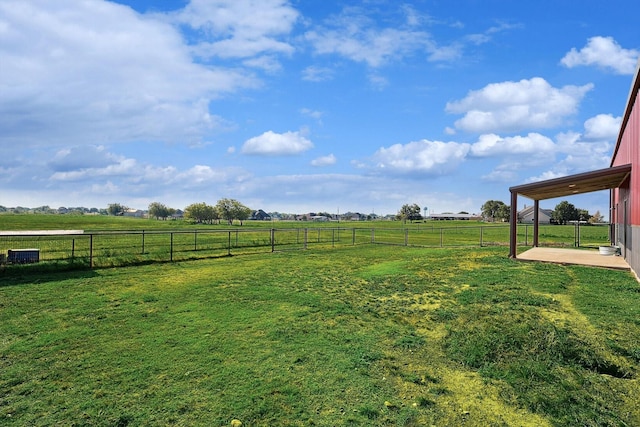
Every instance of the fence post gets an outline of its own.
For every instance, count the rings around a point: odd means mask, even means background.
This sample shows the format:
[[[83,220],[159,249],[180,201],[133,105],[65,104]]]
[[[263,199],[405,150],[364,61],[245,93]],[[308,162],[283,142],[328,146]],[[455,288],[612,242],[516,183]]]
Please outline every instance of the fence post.
[[[405,242],[405,246],[408,246],[408,232],[409,234],[408,228],[405,228],[405,234],[404,238]]]
[[[142,230],[142,243],[141,254],[144,254],[145,252],[145,232],[146,231]]]
[[[308,235],[308,228],[304,228],[304,241],[303,245],[304,249],[307,249]]]
[[[335,247],[335,228],[332,228],[332,247]]]
[[[197,251],[197,234],[198,230],[196,230],[198,229],[194,230],[194,251]]]
[[[443,228],[440,228],[440,246],[442,249],[443,245]]]
[[[352,245],[355,245],[356,237],[356,230],[354,227],[352,230]]]
[[[528,225],[525,225],[525,246],[528,246]]]
[[[270,231],[271,248],[271,252],[274,252],[275,250],[275,229],[272,228]]]
[[[74,259],[75,257],[75,238],[73,238],[72,241],[72,251],[71,258]]]
[[[372,244],[375,243],[375,230],[373,227],[371,230],[371,242]]]
[[[231,231],[228,231],[228,254],[230,257],[231,253]]]
[[[483,226],[480,226],[480,247],[483,247]]]
[[[93,268],[93,234],[90,234],[90,246],[89,250],[90,264],[90,268]]]
[[[171,232],[170,235],[170,261],[173,262],[173,232]]]

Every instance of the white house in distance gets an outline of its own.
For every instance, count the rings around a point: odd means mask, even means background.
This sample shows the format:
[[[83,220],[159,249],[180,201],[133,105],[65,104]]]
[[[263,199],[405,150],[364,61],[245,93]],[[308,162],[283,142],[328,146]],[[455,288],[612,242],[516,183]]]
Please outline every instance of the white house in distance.
[[[481,220],[481,216],[476,214],[462,214],[446,213],[438,214],[432,213],[425,219],[438,220]]]
[[[534,206],[532,205],[527,207],[525,204],[525,208],[518,212],[518,221],[521,223],[534,223]],[[538,222],[541,224],[547,224],[551,223],[552,216],[553,214],[553,210],[540,208],[538,211]]]

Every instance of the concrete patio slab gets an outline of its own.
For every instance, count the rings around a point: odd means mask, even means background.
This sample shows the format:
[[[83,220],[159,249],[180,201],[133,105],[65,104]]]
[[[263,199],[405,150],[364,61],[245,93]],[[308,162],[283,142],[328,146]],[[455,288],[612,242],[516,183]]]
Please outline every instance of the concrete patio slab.
[[[534,247],[518,255],[516,259],[527,261],[534,261],[564,264],[580,265],[625,270],[632,270],[622,256],[609,256],[601,255],[598,250],[580,249],[568,249],[554,248]]]

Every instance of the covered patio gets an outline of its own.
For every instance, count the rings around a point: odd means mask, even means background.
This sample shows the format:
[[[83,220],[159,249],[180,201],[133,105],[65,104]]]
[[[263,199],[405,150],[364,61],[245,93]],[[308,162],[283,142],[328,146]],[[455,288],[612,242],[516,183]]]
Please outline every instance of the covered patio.
[[[597,251],[575,249],[539,248],[539,201],[549,199],[617,188],[621,187],[631,174],[632,166],[628,164],[559,178],[511,187],[510,226],[510,257],[524,260],[552,262],[564,264],[577,264],[630,270],[629,266],[623,257],[617,256],[603,256]],[[534,200],[533,239],[533,248],[517,255],[517,231],[518,217],[517,212],[518,194]]]
[[[596,250],[554,248],[550,248],[534,247],[518,255],[518,260],[529,261],[544,262],[568,265],[580,265],[631,271],[630,267],[623,257],[619,256],[603,256]]]

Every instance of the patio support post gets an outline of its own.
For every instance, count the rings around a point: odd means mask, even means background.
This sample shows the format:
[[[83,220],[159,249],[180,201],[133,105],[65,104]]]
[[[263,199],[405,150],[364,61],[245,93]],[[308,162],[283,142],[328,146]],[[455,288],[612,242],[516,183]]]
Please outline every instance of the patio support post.
[[[539,245],[539,238],[538,240],[539,232],[539,200],[534,200],[534,214],[533,219],[534,223],[533,230],[533,247],[538,247]]]
[[[509,258],[516,258],[517,252],[517,192],[511,191],[510,221],[510,249]]]

